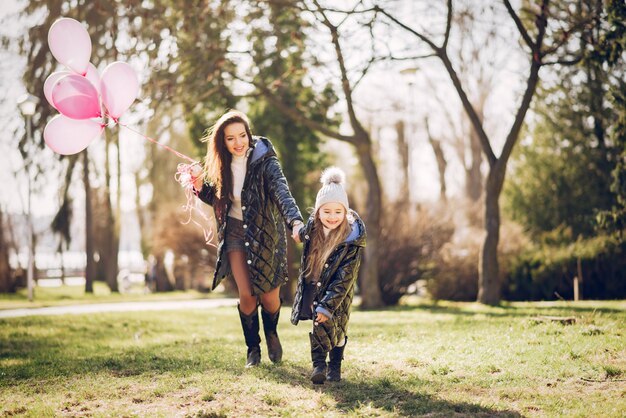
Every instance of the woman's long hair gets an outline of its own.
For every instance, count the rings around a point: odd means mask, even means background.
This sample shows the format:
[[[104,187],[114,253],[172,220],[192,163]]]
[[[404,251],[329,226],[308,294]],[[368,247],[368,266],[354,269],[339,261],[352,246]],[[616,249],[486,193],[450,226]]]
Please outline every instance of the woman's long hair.
[[[351,224],[347,213],[341,224],[336,228],[330,231],[327,237],[325,237],[323,226],[318,214],[316,214],[313,227],[311,233],[311,247],[309,251],[309,255],[304,272],[309,281],[318,281],[324,265],[331,254],[336,248],[340,244],[347,238],[351,231]]]
[[[204,180],[214,185],[216,190],[214,208],[218,219],[223,219],[228,203],[230,202],[233,191],[233,181],[231,168],[232,156],[226,147],[224,129],[229,125],[233,123],[240,123],[244,124],[248,137],[250,146],[252,146],[252,137],[249,120],[245,114],[239,111],[231,110],[220,117],[201,140],[208,143],[207,148],[207,152],[204,163]]]

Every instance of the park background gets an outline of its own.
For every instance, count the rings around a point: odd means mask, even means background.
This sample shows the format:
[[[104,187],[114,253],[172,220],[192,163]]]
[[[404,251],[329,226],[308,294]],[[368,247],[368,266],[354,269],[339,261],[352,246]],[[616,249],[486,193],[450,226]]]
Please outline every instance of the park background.
[[[126,129],[114,126],[79,155],[61,157],[46,147],[41,132],[55,112],[42,95],[47,76],[61,69],[46,46],[49,27],[59,17],[72,17],[87,26],[93,44],[91,61],[100,71],[114,61],[128,62],[139,75],[142,92],[121,121],[137,131],[200,161],[207,146],[198,139],[226,109],[237,108],[251,116],[253,133],[269,137],[276,147],[289,185],[304,215],[313,204],[322,168],[335,164],[345,169],[351,206],[365,219],[369,242],[358,285],[359,306],[353,323],[366,344],[377,344],[364,329],[368,320],[406,315],[410,305],[428,339],[445,353],[454,337],[443,344],[432,325],[438,315],[467,318],[468,329],[457,329],[459,340],[475,333],[485,318],[536,332],[535,324],[554,338],[571,338],[564,355],[582,368],[563,372],[565,380],[581,374],[585,361],[594,365],[585,378],[608,386],[589,390],[598,415],[620,415],[609,395],[623,399],[624,351],[618,344],[624,325],[623,302],[567,302],[574,300],[620,300],[626,295],[625,219],[626,213],[626,112],[624,52],[626,7],[622,1],[306,1],[3,1],[1,33],[0,172],[0,305],[3,309],[89,302],[168,299],[184,300],[234,296],[232,282],[208,294],[216,254],[195,224],[184,225],[184,191],[173,177],[180,159]],[[496,401],[468,389],[493,383],[467,379],[467,394],[460,403],[416,398],[411,367],[437,380],[441,393],[468,376],[456,372],[472,363],[469,353],[455,366],[408,355],[409,377],[399,385],[387,374],[369,386],[366,365],[357,362],[353,375],[355,399],[317,399],[336,413],[402,414],[457,411],[462,414],[563,414],[557,400],[537,407],[527,387],[528,405],[509,394]],[[50,354],[30,320],[5,320],[3,339],[4,400],[15,383],[32,389],[33,381],[66,374],[61,356],[48,375],[15,359],[30,342],[40,341],[43,363]],[[124,362],[107,358],[95,369],[132,379],[150,371],[149,360],[132,360],[130,376]],[[299,265],[299,246],[289,243],[290,283],[281,290],[283,299],[290,302]],[[489,362],[489,352],[479,352],[475,373],[500,376],[504,366]],[[99,325],[80,326],[67,319],[53,326],[80,340],[91,327],[104,333]],[[273,413],[295,414],[274,392],[263,399]],[[535,314],[576,317],[571,329],[535,318]],[[380,329],[397,337],[395,346],[421,344],[403,339],[407,328]],[[400,387],[399,410],[385,401],[385,389]],[[122,323],[139,323],[157,334],[159,325],[140,315]],[[200,375],[208,364],[187,359],[180,361]],[[25,95],[36,104],[32,114],[19,113]],[[291,378],[296,383],[305,358],[297,354]],[[187,341],[172,328],[172,334],[194,347],[203,336]],[[216,398],[207,388],[200,397],[209,404]],[[225,415],[236,413],[237,406],[221,404]],[[359,397],[363,389],[375,398],[372,404]],[[513,301],[555,301],[518,306]],[[577,405],[571,414],[585,415],[584,405]],[[79,404],[92,402],[98,395],[85,395]],[[278,373],[267,369],[246,379]],[[155,370],[172,373],[176,367],[158,366]],[[234,317],[233,312],[217,310],[217,316]],[[592,346],[579,339],[600,338]],[[376,353],[365,354],[367,360],[376,361]],[[604,348],[605,358],[592,357]],[[548,356],[543,350],[526,355]],[[211,208],[198,205],[210,217]],[[203,328],[192,321],[189,330]]]

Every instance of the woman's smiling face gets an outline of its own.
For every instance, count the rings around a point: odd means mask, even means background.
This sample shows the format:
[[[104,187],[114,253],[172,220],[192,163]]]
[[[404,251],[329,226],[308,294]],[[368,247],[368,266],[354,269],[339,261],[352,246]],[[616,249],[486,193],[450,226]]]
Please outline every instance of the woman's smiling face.
[[[237,121],[236,123],[232,123],[224,127],[224,139],[227,150],[234,156],[244,156],[249,148],[249,138],[244,124]]]

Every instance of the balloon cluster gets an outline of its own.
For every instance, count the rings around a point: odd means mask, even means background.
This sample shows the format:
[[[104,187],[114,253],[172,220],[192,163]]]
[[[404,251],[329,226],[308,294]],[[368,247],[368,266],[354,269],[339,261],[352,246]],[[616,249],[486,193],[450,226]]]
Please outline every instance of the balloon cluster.
[[[63,155],[75,154],[83,150],[101,135],[106,126],[105,117],[109,118],[119,125],[137,134],[143,138],[190,162],[192,164],[179,164],[176,177],[185,190],[187,202],[182,208],[189,215],[184,224],[192,222],[202,229],[206,243],[211,245],[213,233],[211,229],[202,225],[209,223],[209,217],[194,206],[194,195],[198,194],[193,185],[202,172],[200,164],[191,158],[171,148],[120,123],[119,118],[133,103],[139,91],[138,78],[130,65],[119,61],[109,64],[100,75],[94,65],[89,62],[92,48],[88,31],[77,21],[70,18],[60,18],[50,28],[48,34],[48,43],[53,56],[69,70],[52,73],[44,82],[44,94],[47,100],[60,114],[51,119],[45,127],[43,136],[46,143],[53,151]],[[193,219],[194,212],[200,216],[200,221]]]
[[[100,136],[106,125],[103,118],[107,116],[117,123],[120,116],[129,108],[136,98],[139,91],[139,82],[136,74],[130,65],[119,61],[109,64],[100,75],[94,65],[89,62],[92,49],[90,36],[82,24],[72,18],[60,18],[50,28],[48,34],[48,43],[53,56],[70,71],[53,72],[44,82],[44,94],[47,100],[60,114],[51,119],[45,127],[43,136],[46,143],[53,151],[63,155],[69,155],[79,153]]]

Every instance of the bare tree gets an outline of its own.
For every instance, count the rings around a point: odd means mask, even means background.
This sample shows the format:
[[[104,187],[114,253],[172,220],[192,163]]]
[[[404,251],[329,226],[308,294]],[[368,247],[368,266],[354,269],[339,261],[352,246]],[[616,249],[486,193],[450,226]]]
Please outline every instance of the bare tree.
[[[3,210],[0,206],[0,292],[11,292],[14,290],[14,286],[11,267],[9,263],[9,249],[8,240],[5,234],[5,223],[3,216]]]
[[[349,124],[352,130],[352,134],[343,134],[323,123],[308,117],[305,112],[300,109],[292,107],[281,101],[271,87],[257,84],[255,88],[274,106],[281,112],[295,121],[315,130],[325,136],[349,143],[354,146],[362,170],[369,187],[369,191],[366,206],[365,219],[368,229],[368,243],[366,248],[361,285],[362,307],[367,308],[375,308],[383,305],[378,277],[378,245],[380,233],[380,223],[382,200],[382,194],[380,181],[374,158],[373,144],[369,133],[358,116],[353,98],[354,90],[375,60],[373,57],[360,72],[359,76],[351,78],[346,61],[340,28],[347,20],[342,20],[338,23],[333,23],[330,17],[331,10],[322,6],[318,1],[314,0],[309,4],[291,1],[285,1],[285,7],[298,7],[314,16],[330,36],[335,62],[338,68],[341,85],[341,91],[345,100],[346,110]]]
[[[94,232],[92,202],[92,190],[89,179],[89,158],[87,149],[83,151],[83,182],[85,193],[85,243],[86,247],[85,288],[85,293],[93,293],[93,283],[96,277],[96,267],[94,257]]]
[[[489,166],[489,170],[485,185],[485,225],[486,235],[481,252],[479,264],[479,288],[478,301],[487,304],[497,304],[500,300],[500,285],[498,271],[497,247],[499,240],[500,217],[499,198],[503,186],[507,164],[514,146],[518,139],[521,128],[535,92],[539,78],[539,71],[542,66],[553,64],[569,64],[577,62],[580,58],[568,51],[568,39],[589,21],[589,17],[575,20],[567,10],[557,10],[557,6],[550,8],[550,0],[542,0],[540,5],[532,3],[531,8],[522,10],[526,18],[524,21],[513,8],[508,0],[503,0],[506,10],[519,32],[530,63],[526,79],[524,91],[513,121],[505,140],[500,156],[496,156],[493,149],[492,140],[485,131],[481,116],[467,94],[467,88],[459,77],[458,72],[450,58],[448,47],[453,21],[453,0],[447,0],[447,14],[443,39],[440,46],[423,30],[410,26],[377,3],[370,10],[385,17],[388,21],[415,37],[421,43],[426,44],[444,66],[468,116]],[[561,25],[549,26],[547,20],[563,14],[572,20],[557,23],[568,23],[568,28]],[[561,54],[564,58],[550,62],[549,57]],[[552,39],[546,40],[547,34]]]

